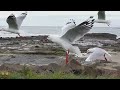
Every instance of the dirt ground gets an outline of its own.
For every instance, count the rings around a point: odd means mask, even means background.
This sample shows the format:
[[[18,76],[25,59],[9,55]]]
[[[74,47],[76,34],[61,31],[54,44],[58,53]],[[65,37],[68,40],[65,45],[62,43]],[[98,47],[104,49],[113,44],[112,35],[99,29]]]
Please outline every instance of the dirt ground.
[[[120,52],[110,52],[110,53],[112,56],[112,62],[115,62],[120,63]]]
[[[22,64],[20,65],[24,64],[39,65],[46,65],[51,63],[55,63],[59,64],[60,62],[64,60],[64,56],[49,55],[41,55],[27,54],[1,54],[0,57],[0,63],[1,65],[5,63],[10,64]]]
[[[5,63],[12,64],[24,64],[39,65],[46,65],[52,63],[60,64],[61,62],[65,62],[65,56],[50,55],[43,55],[37,54],[39,55],[35,54],[0,54],[0,63],[1,65]],[[112,62],[115,62],[120,64],[120,52],[109,52],[112,56]]]

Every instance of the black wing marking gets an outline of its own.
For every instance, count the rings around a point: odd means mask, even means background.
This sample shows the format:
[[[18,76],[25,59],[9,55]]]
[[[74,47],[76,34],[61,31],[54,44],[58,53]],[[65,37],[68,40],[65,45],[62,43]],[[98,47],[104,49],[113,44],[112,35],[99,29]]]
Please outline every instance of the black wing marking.
[[[79,39],[85,35],[93,26],[94,22],[95,19],[93,19],[91,20],[85,21],[80,24],[74,28],[71,29],[66,32],[61,38],[66,40],[70,42],[73,42]]]

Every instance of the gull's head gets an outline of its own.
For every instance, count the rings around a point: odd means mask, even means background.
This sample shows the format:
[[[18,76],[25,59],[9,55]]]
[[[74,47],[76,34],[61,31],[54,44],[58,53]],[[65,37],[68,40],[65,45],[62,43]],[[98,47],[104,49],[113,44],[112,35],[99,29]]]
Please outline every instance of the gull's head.
[[[22,16],[27,16],[27,12],[25,12],[20,15]]]
[[[71,23],[76,25],[75,20],[74,19],[70,19],[66,24],[67,26],[67,24],[71,24]]]
[[[93,53],[93,50],[92,52],[89,48],[87,51],[87,54]]]
[[[70,21],[74,23],[76,21],[74,19],[70,19]]]
[[[90,16],[88,20],[86,21],[90,21],[94,23],[95,19],[94,20],[94,16]]]
[[[9,18],[13,18],[14,20],[15,16],[14,13],[13,15],[12,13],[9,17]]]
[[[96,49],[97,48],[91,48],[87,50],[87,54],[89,54],[93,53]]]

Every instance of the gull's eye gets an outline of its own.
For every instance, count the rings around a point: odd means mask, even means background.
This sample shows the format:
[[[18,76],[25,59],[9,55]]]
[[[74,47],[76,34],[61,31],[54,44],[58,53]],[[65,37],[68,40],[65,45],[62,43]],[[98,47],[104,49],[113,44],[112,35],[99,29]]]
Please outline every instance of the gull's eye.
[[[16,18],[12,15],[10,16],[8,17],[10,18]]]

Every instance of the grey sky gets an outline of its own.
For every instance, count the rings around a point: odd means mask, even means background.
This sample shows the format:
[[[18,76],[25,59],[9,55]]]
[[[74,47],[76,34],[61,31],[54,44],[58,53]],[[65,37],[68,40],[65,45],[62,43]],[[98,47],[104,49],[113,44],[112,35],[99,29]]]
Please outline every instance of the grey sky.
[[[28,11],[28,14],[22,25],[23,26],[63,26],[67,21],[68,20],[71,18],[75,19],[76,23],[78,24],[84,20],[85,20],[90,16],[95,16],[96,19],[97,17],[97,12],[99,11]],[[111,20],[112,24],[111,22],[111,26],[120,26],[119,24],[120,18],[120,11],[106,11],[106,15],[108,16],[106,16],[108,20]],[[15,14],[16,16],[22,13],[24,11],[0,11],[0,26],[7,26],[6,19],[11,13]],[[101,24],[97,24],[94,26],[106,26],[102,24]]]

